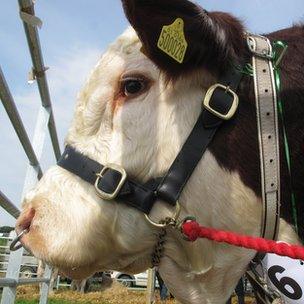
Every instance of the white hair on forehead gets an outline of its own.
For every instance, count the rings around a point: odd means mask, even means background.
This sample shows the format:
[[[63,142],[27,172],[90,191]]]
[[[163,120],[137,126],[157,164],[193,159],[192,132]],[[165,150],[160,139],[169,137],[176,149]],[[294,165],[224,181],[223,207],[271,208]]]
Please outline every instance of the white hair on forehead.
[[[134,27],[129,26],[116,40],[116,41],[109,46],[108,51],[121,52],[125,54],[129,54],[134,48],[139,48],[141,45],[141,43],[136,32],[133,28]]]
[[[101,117],[105,110],[107,105],[112,99],[115,92],[115,86],[118,86],[119,78],[123,68],[130,58],[138,58],[138,54],[140,54],[141,43],[134,29],[130,25],[113,43],[109,45],[90,74],[78,95],[75,113],[68,135],[69,142],[78,142],[77,138],[96,134],[100,126]],[[105,91],[108,91],[105,96]]]
[[[91,93],[91,87],[92,83],[97,82],[100,78],[101,74],[105,73],[102,67],[107,66],[113,66],[113,60],[117,61],[121,60],[125,61],[125,55],[128,55],[140,50],[141,43],[134,29],[130,25],[115,41],[111,43],[105,51],[88,78],[80,94],[81,98],[82,93],[86,91],[87,87],[89,87]]]

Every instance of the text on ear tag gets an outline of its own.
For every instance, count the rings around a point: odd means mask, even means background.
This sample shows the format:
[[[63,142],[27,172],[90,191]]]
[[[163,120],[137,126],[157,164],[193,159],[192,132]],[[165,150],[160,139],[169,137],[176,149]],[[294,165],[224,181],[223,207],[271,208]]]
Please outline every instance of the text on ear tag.
[[[177,18],[171,25],[163,26],[159,39],[158,40],[157,47],[179,63],[183,63],[187,48],[188,44],[185,38],[184,29],[184,22],[182,18]]]

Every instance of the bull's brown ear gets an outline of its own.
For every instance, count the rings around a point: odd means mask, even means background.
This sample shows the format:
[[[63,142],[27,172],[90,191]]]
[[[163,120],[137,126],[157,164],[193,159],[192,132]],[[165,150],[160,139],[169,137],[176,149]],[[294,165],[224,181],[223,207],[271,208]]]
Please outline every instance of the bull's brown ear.
[[[232,61],[239,57],[243,51],[243,28],[241,23],[235,18],[228,14],[222,13],[208,13],[199,6],[187,0],[122,0],[123,6],[128,19],[138,34],[143,44],[143,51],[159,67],[173,77],[194,69],[204,67],[212,72],[222,70]],[[185,41],[182,40],[184,35]]]

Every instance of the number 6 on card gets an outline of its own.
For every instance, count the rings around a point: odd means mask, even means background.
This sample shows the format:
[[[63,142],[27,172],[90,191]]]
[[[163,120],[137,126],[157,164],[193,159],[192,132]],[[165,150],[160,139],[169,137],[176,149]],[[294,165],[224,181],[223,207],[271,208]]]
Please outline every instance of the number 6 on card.
[[[262,263],[265,270],[268,276],[268,282],[272,288],[276,289],[280,293],[286,304],[304,304],[304,262],[300,260],[295,260],[293,259],[272,254],[267,254]]]

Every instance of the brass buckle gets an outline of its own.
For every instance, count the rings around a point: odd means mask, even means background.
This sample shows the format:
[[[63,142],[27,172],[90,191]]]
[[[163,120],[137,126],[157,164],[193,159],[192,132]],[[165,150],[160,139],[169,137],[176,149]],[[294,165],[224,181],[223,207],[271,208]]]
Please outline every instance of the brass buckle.
[[[158,228],[164,228],[168,226],[171,226],[176,227],[179,216],[181,211],[181,207],[179,203],[179,201],[177,201],[176,204],[175,211],[172,217],[167,217],[163,220],[158,223],[154,222],[147,214],[144,214],[147,221],[152,225]]]
[[[126,180],[127,176],[127,174],[125,170],[120,166],[115,164],[108,164],[104,166],[100,173],[96,174],[97,178],[95,182],[95,189],[99,197],[106,200],[111,200],[117,197],[118,194]],[[108,193],[103,191],[98,188],[98,184],[100,180],[104,175],[107,170],[108,170],[111,169],[117,171],[121,174],[121,178],[116,188],[112,193]]]
[[[239,103],[239,99],[237,94],[232,90],[231,90],[229,86],[225,86],[221,84],[215,84],[209,88],[205,96],[203,103],[204,108],[211,113],[220,118],[224,120],[228,120],[232,118],[234,115],[238,107]],[[227,114],[223,114],[212,108],[210,104],[211,98],[213,94],[216,89],[221,89],[232,96],[233,98],[233,102],[230,109]]]

